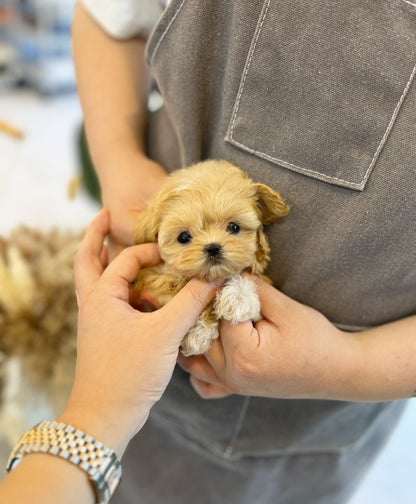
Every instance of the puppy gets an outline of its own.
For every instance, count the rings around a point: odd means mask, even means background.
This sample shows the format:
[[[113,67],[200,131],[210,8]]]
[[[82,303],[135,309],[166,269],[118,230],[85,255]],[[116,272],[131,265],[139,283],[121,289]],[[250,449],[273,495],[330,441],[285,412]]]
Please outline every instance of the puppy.
[[[138,291],[146,291],[157,304],[164,305],[194,276],[207,281],[225,280],[223,286],[212,303],[208,306],[182,341],[181,350],[184,355],[202,354],[208,350],[213,340],[218,337],[218,319],[223,318],[234,323],[250,320],[256,321],[260,319],[260,305],[254,284],[240,275],[247,268],[254,274],[261,275],[269,262],[269,245],[262,227],[286,215],[289,209],[280,195],[265,185],[252,182],[244,172],[230,162],[209,160],[175,172],[170,175],[160,192],[155,195],[146,210],[139,215],[134,234],[134,243],[157,242],[163,262],[156,266],[141,270],[135,283]]]

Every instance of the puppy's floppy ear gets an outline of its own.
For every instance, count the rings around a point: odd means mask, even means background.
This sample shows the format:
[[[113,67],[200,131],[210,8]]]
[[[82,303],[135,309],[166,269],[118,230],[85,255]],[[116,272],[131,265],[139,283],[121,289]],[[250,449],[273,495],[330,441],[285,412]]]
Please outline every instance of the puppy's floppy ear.
[[[261,220],[264,225],[269,225],[281,217],[285,216],[289,212],[290,208],[285,202],[281,196],[281,195],[264,184],[256,183],[255,186],[257,194],[257,201],[261,214]]]
[[[134,231],[133,238],[135,244],[139,244],[157,241],[157,236],[159,224],[159,221],[156,210],[155,208],[149,207],[138,215]]]
[[[269,254],[270,252],[270,248],[266,237],[262,229],[258,229],[256,239],[257,247],[253,262],[251,266],[252,273],[259,275],[263,273],[268,263],[270,258]]]
[[[147,209],[140,213],[137,218],[133,236],[134,243],[139,244],[151,242],[157,242],[159,230],[163,214],[165,210],[165,206],[169,201],[175,197],[175,192],[169,184],[165,184],[160,191],[153,196]]]

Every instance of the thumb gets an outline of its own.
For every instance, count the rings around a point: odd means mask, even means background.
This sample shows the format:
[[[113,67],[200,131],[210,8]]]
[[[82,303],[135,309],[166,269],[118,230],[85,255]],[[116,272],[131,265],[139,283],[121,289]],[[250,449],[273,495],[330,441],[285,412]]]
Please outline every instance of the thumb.
[[[194,324],[196,320],[201,313],[215,297],[216,293],[220,287],[222,283],[209,283],[193,278],[164,306],[157,311],[164,312],[166,319],[173,323],[177,331],[178,335],[184,336]]]
[[[274,321],[287,316],[289,310],[299,303],[287,296],[277,289],[262,279],[262,278],[249,273],[244,273],[243,276],[251,280],[255,283],[257,292],[261,305],[261,315],[265,318]]]

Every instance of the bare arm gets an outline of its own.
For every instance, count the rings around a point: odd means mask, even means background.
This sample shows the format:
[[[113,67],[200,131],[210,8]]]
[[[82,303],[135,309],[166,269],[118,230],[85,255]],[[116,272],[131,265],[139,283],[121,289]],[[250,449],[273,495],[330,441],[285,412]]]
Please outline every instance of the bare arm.
[[[414,397],[416,393],[416,316],[411,316],[406,318],[365,331],[355,335],[361,350],[361,362],[355,380],[355,389],[351,394],[359,400],[381,401]]]
[[[86,476],[81,470],[64,460],[45,454],[32,454],[24,457],[21,462],[0,484],[0,495],[2,504],[13,504],[18,502],[22,504],[53,504],[94,504],[95,500],[93,489]]]
[[[127,40],[118,40],[108,35],[90,16],[79,2],[75,10],[73,25],[73,55],[75,64],[78,90],[83,111],[88,143],[94,165],[99,178],[104,206],[110,210],[113,237],[120,247],[132,244],[132,233],[135,219],[138,213],[144,209],[152,195],[158,190],[166,177],[166,173],[163,168],[146,157],[145,146],[145,133],[146,129],[148,74],[145,61],[145,40],[139,37],[131,38]]]
[[[145,40],[139,37],[123,40],[114,39],[99,27],[79,2],[75,9],[72,34],[73,44],[73,54],[76,70],[78,90],[82,105],[91,152],[94,161],[99,167],[108,165],[108,158],[118,146],[144,154],[144,140],[147,83],[147,73],[144,57]]]

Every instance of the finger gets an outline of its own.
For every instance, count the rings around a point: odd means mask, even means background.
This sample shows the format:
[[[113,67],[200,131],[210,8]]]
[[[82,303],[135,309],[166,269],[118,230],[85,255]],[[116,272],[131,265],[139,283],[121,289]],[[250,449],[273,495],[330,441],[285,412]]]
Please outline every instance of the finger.
[[[226,358],[223,347],[222,343],[221,338],[216,338],[218,339],[214,340],[210,348],[204,355],[208,363],[209,363],[219,377],[224,378],[224,373],[226,365]]]
[[[100,255],[100,260],[103,270],[106,268],[109,262],[108,257],[109,259],[108,250],[108,244],[104,242]]]
[[[76,288],[78,298],[82,299],[86,291],[98,280],[102,273],[104,268],[100,257],[102,253],[104,239],[109,231],[109,216],[107,210],[101,210],[91,223],[81,243],[74,260],[74,267]]]
[[[198,395],[202,398],[207,400],[214,399],[219,399],[224,398],[232,394],[230,391],[220,386],[214,385],[203,381],[191,376],[190,378],[190,382],[192,386]]]
[[[193,278],[164,306],[159,311],[164,312],[167,320],[174,321],[177,329],[177,334],[186,334],[193,325],[200,314],[205,309],[215,296],[220,285],[209,283]]]
[[[99,284],[112,293],[112,295],[121,299],[127,302],[129,299],[129,292],[130,284],[135,280],[140,269],[158,264],[160,261],[160,256],[157,245],[152,243],[134,246],[123,250],[112,263],[111,262],[102,275]]]
[[[233,324],[229,321],[221,320],[219,330],[225,358],[238,352],[243,355],[252,355],[258,348],[261,342],[259,333],[251,321],[243,322],[239,324]]]
[[[213,369],[208,362],[206,358],[202,355],[187,357],[183,356],[183,354],[179,354],[178,359],[178,363],[180,367],[193,376],[208,383],[219,385],[221,385],[221,381]]]
[[[264,318],[272,320],[277,319],[286,314],[293,304],[297,304],[297,302],[288,297],[258,276],[247,273],[243,273],[243,276],[253,281],[256,285],[257,292],[261,306],[261,314]]]

